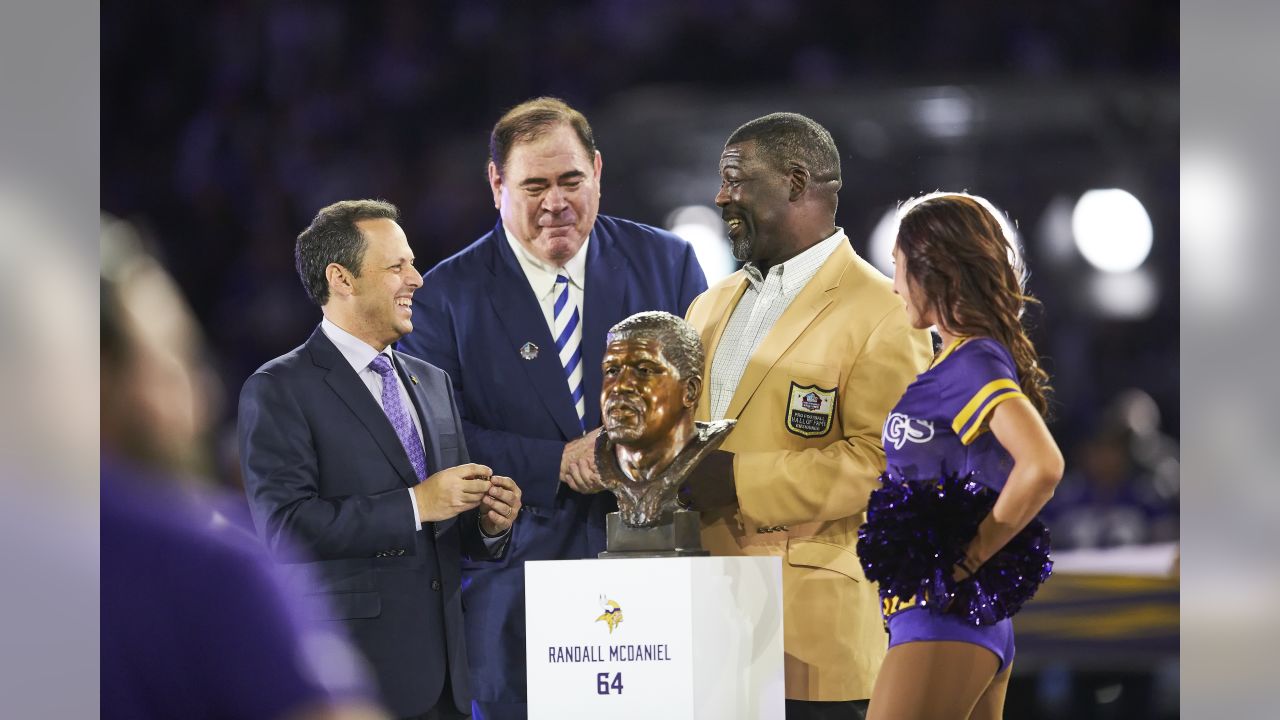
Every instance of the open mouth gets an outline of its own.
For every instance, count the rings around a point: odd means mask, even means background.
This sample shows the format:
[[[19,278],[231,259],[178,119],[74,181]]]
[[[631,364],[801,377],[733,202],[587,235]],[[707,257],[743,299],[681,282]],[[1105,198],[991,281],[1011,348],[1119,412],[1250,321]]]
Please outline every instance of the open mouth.
[[[743,226],[743,221],[739,218],[730,218],[725,221],[728,227],[729,235],[732,237],[736,236],[741,230]]]
[[[397,308],[411,312],[411,297],[407,296],[402,296],[395,299]]]

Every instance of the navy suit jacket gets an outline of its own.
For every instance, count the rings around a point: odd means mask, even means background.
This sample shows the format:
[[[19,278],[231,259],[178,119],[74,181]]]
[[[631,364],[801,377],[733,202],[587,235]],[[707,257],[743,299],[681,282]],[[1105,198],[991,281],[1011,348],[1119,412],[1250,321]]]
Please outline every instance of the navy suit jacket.
[[[397,717],[423,713],[437,704],[447,671],[456,705],[469,713],[470,701],[460,588],[460,558],[464,548],[479,558],[486,554],[474,512],[415,531],[413,506],[407,489],[419,481],[391,423],[365,384],[319,326],[304,345],[264,365],[247,380],[240,395],[238,431],[245,486],[254,521],[266,544],[284,560],[296,558],[298,548],[313,559],[302,568],[323,589],[334,619],[345,621],[351,635],[372,665],[384,703]],[[444,372],[415,358],[394,352],[397,370],[412,398],[422,426],[429,474],[469,461],[449,378]]]
[[[609,492],[584,497],[559,482],[559,466],[565,444],[582,433],[553,340],[538,301],[509,244],[500,220],[492,231],[427,273],[413,300],[413,332],[400,341],[399,348],[445,370],[451,378],[472,458],[515,480],[523,492],[523,507],[502,563],[464,564],[473,690],[481,701],[523,702],[525,696],[523,561],[593,557],[604,547],[604,513],[617,507]],[[599,215],[588,243],[582,321],[583,384],[585,397],[585,426],[589,431],[601,425],[599,400],[605,334],[610,327],[636,312],[661,309],[682,317],[691,301],[708,287],[691,245],[668,232],[637,223]],[[538,346],[538,355],[526,361],[519,351],[527,342]]]

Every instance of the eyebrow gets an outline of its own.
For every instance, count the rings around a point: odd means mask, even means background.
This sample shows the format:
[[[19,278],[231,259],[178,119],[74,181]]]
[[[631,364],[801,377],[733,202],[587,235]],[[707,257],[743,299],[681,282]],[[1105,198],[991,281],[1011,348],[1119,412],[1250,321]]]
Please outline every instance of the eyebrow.
[[[653,363],[661,365],[661,357],[658,355],[652,355],[646,354],[634,359],[634,363]],[[618,360],[619,354],[606,352],[604,358],[606,362],[611,359]]]
[[[574,170],[563,173],[556,179],[561,182],[574,179],[582,178],[586,178],[586,173],[580,170]],[[519,184],[523,187],[533,185],[537,185],[548,184],[549,181],[545,178],[527,178]]]

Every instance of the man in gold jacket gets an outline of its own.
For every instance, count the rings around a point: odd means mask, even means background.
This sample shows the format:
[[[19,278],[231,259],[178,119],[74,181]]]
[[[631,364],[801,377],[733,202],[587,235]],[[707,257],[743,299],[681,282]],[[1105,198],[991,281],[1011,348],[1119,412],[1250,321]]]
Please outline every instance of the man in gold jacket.
[[[855,552],[856,533],[885,462],[880,432],[887,415],[913,378],[925,369],[932,350],[929,333],[911,329],[902,300],[894,295],[891,281],[855,253],[834,218],[841,181],[839,153],[825,128],[804,116],[777,112],[742,125],[727,141],[720,163],[722,182],[716,201],[728,225],[735,256],[748,265],[696,298],[686,314],[706,346],[708,386],[697,407],[697,420],[738,419],[722,449],[707,459],[681,488],[681,503],[702,512],[702,544],[714,555],[770,555],[782,557],[787,718],[862,718],[887,644],[875,585],[865,579]]]

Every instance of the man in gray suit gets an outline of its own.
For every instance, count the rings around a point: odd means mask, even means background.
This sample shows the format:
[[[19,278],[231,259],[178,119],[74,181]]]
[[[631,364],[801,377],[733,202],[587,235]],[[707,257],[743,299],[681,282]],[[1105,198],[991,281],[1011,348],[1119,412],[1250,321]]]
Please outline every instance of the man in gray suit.
[[[412,330],[410,297],[422,283],[395,207],[383,201],[343,201],[322,209],[297,239],[296,262],[303,284],[325,317],[304,345],[262,366],[245,384],[240,398],[238,430],[246,490],[257,528],[270,548],[300,548],[311,556],[310,569],[325,591],[335,619],[343,620],[374,669],[384,703],[399,717],[465,717],[470,705],[458,562],[463,552],[473,559],[500,557],[521,504],[521,491],[510,478],[494,475],[488,466],[470,463],[448,375],[436,367],[393,350],[390,345]]]

